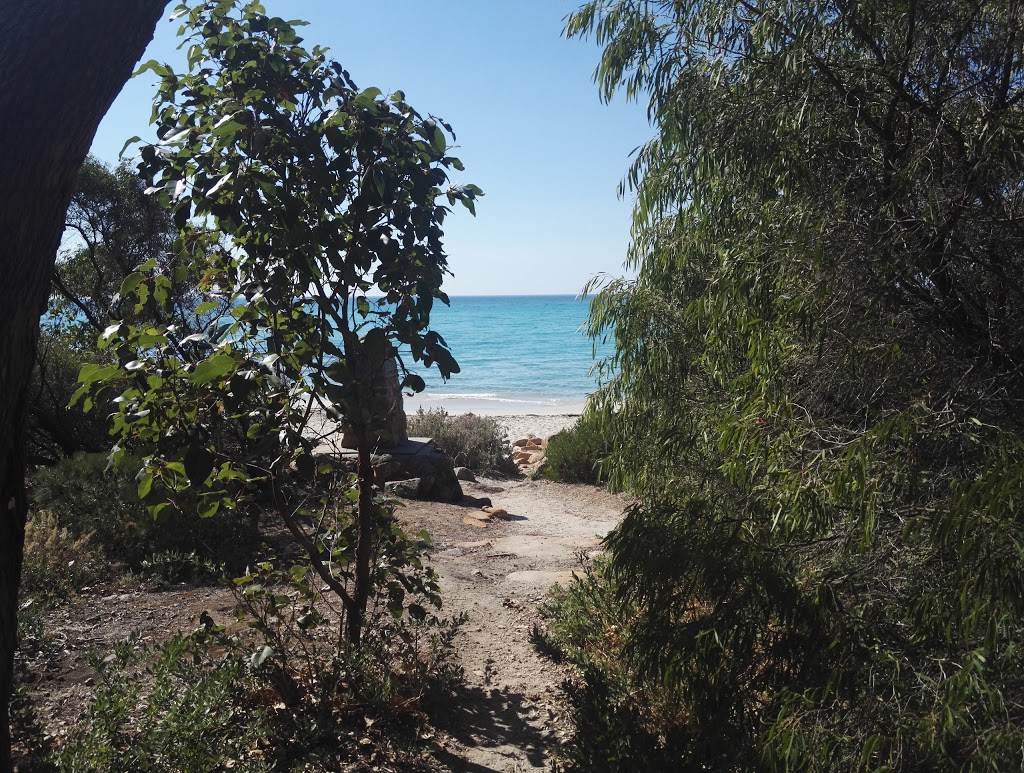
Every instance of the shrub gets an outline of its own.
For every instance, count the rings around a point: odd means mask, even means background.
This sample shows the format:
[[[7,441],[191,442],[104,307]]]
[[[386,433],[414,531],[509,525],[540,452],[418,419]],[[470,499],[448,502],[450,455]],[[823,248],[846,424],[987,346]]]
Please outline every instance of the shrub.
[[[607,558],[585,562],[583,574],[565,588],[555,585],[541,611],[549,627],[547,632],[534,631],[534,645],[541,654],[555,660],[567,660],[577,666],[582,677],[563,683],[575,726],[575,741],[562,752],[569,771],[683,770],[685,760],[694,761],[694,745],[686,729],[681,696],[669,690],[662,682],[647,675],[630,657],[632,622],[639,615],[637,608],[621,595]]]
[[[601,462],[612,452],[609,445],[595,420],[582,416],[572,427],[555,435],[550,439],[546,454],[546,464],[543,469],[543,476],[551,480],[569,483],[600,484],[606,480],[601,470]]]
[[[241,699],[247,686],[243,662],[234,658],[213,659],[198,637],[178,636],[160,647],[141,646],[139,633],[134,635],[105,657],[93,652],[90,662],[101,678],[85,716],[55,757],[59,771],[212,771],[237,766],[247,771],[271,769],[261,761],[258,740],[265,732],[265,716],[258,710],[241,711]]]
[[[469,413],[453,416],[441,409],[420,410],[409,418],[408,429],[410,435],[432,438],[439,449],[451,458],[458,465],[465,466],[477,472],[512,476],[519,472],[512,458],[512,448],[506,434],[506,428],[497,418],[477,415]]]
[[[105,353],[76,348],[70,338],[43,327],[38,346],[29,399],[26,446],[30,459],[36,463],[51,463],[80,451],[99,452],[109,449],[114,443],[108,432],[105,411],[83,412],[80,407],[69,408],[68,403],[79,386],[78,375],[83,366],[100,358]]]
[[[90,548],[91,533],[72,535],[67,528],[61,526],[56,515],[47,511],[38,511],[31,514],[26,525],[24,555],[20,592],[24,596],[50,603],[66,600],[79,588],[88,583],[97,570]]]
[[[144,569],[163,553],[194,554],[201,558],[219,561],[239,570],[244,566],[256,537],[255,523],[235,512],[223,512],[209,518],[200,518],[186,498],[180,501],[181,511],[166,508],[155,521],[138,497],[135,478],[141,466],[138,461],[125,457],[117,471],[108,471],[106,454],[77,454],[51,467],[40,469],[33,478],[30,495],[34,508],[55,513],[72,537],[91,536],[91,544],[109,560],[120,562],[132,569]]]

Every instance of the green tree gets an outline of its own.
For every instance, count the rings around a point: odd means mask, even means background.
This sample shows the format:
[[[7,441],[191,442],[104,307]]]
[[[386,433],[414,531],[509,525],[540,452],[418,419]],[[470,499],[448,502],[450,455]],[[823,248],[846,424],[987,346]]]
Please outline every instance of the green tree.
[[[141,178],[124,164],[114,169],[91,157],[82,165],[66,217],[64,241],[54,269],[49,298],[29,396],[27,448],[31,462],[49,464],[80,451],[108,451],[113,442],[106,430],[105,416],[87,416],[67,405],[77,386],[77,375],[83,365],[103,361],[103,354],[96,349],[96,339],[114,317],[133,319],[144,317],[156,323],[173,321],[183,337],[202,328],[218,310],[197,319],[194,310],[200,301],[197,294],[198,275],[172,251],[177,232],[167,209],[146,192]],[[125,278],[139,265],[152,257],[173,280],[167,310],[147,304],[137,315],[120,301],[119,291]]]
[[[597,77],[605,99],[618,90],[647,99],[657,136],[640,150],[624,184],[637,194],[631,261],[638,278],[611,282],[593,300],[592,331],[613,336],[617,351],[592,407],[616,447],[607,472],[638,499],[611,539],[612,581],[631,615],[623,622],[636,672],[681,698],[688,732],[675,764],[692,768],[849,770],[1016,769],[1021,763],[1024,691],[1020,682],[1024,577],[1022,386],[1024,302],[1024,155],[1024,80],[1020,4],[988,2],[641,2],[590,3],[569,19],[568,35],[594,36],[604,49]]]
[[[303,48],[294,23],[266,15],[259,2],[180,5],[190,69],[180,74],[155,61],[142,66],[162,77],[154,113],[161,142],[142,146],[140,170],[181,229],[177,250],[206,267],[200,289],[211,297],[194,310],[201,315],[218,303],[231,310],[202,333],[180,338],[172,327],[145,322],[110,326],[100,343],[116,351],[121,365],[83,369],[80,394],[87,406],[107,399],[107,381],[128,376],[132,383],[118,395],[114,431],[152,446],[138,492],[156,499],[155,515],[189,487],[196,492],[204,516],[253,498],[266,497],[310,558],[317,574],[342,599],[350,643],[358,644],[371,591],[385,581],[395,607],[404,593],[399,580],[382,578],[377,557],[391,556],[396,572],[415,557],[387,546],[407,543],[393,522],[390,507],[375,495],[371,457],[377,428],[373,405],[386,359],[397,350],[438,369],[446,377],[459,370],[442,337],[428,327],[434,300],[448,301],[440,288],[447,264],[441,240],[447,205],[460,202],[472,211],[479,188],[448,184],[448,170],[463,167],[448,151],[448,125],[415,112],[400,91],[386,97],[377,89],[357,90],[347,72],[319,47]],[[353,489],[314,496],[306,483],[333,474],[314,460],[314,448],[334,429],[326,419],[344,420],[357,439],[357,483]],[[167,305],[170,279],[152,260],[122,282],[121,294],[136,299],[135,308]],[[404,386],[421,391],[423,379],[406,373]],[[351,505],[355,520],[344,520]]]
[[[97,159],[89,157],[79,172],[75,191],[65,219],[65,242],[54,271],[51,296],[47,311],[49,329],[60,332],[81,347],[94,348],[97,336],[107,327],[112,318],[133,320],[132,309],[126,308],[118,295],[123,282],[141,263],[154,259],[162,272],[173,279],[165,312],[163,306],[149,305],[139,310],[150,315],[153,322],[174,322],[183,332],[183,337],[207,320],[197,320],[193,310],[200,301],[197,293],[198,277],[193,267],[183,263],[173,249],[177,231],[169,212],[156,197],[145,194],[146,185],[136,172],[123,163],[112,170]]]

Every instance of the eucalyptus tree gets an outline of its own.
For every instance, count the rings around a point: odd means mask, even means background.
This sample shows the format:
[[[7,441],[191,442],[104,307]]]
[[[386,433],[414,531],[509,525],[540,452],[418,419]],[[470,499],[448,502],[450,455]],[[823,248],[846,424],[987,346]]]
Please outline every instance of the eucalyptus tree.
[[[609,541],[619,596],[634,612],[627,635],[636,670],[678,696],[686,722],[680,762],[734,769],[1008,769],[1022,764],[1022,616],[1024,612],[1022,379],[1024,304],[1024,44],[1019,3],[961,2],[624,0],[589,3],[568,19],[568,35],[595,37],[604,49],[596,77],[604,99],[619,91],[645,100],[658,135],[639,151],[623,185],[637,195],[630,260],[637,279],[612,281],[593,300],[591,332],[613,337],[617,351],[591,409],[618,442],[607,472],[639,498]]]
[[[183,264],[172,249],[177,230],[167,209],[145,191],[145,185],[138,175],[124,163],[113,169],[89,156],[80,170],[65,220],[65,232],[51,280],[51,289],[36,360],[28,406],[27,454],[32,462],[49,465],[78,451],[107,452],[113,443],[105,428],[105,416],[83,416],[81,411],[68,407],[82,364],[101,360],[95,341],[109,323],[111,313],[135,319],[134,309],[124,308],[118,294],[123,281],[142,263],[152,257],[172,279],[167,310],[148,307],[139,310],[156,322],[173,322],[186,336],[210,320],[196,317],[198,279],[191,265]]]
[[[89,157],[82,166],[65,220],[65,237],[52,278],[52,290],[48,307],[48,327],[65,335],[80,347],[94,347],[97,336],[107,327],[112,313],[122,317],[131,316],[129,309],[118,308],[120,288],[125,277],[133,273],[137,266],[153,257],[169,276],[179,264],[173,248],[177,232],[169,211],[154,197],[145,193],[146,185],[134,170],[124,163],[111,170],[100,160]],[[171,303],[172,315],[179,325],[188,325],[196,319],[192,311],[199,301],[195,289],[197,278],[186,264],[178,270]]]
[[[0,770],[11,769],[8,714],[17,626],[18,593],[22,563],[27,505],[24,489],[24,427],[26,403],[38,332],[39,316],[45,306],[51,272],[75,178],[100,121],[151,38],[166,0],[142,0],[132,3],[104,0],[84,4],[62,0],[11,0],[5,3],[2,25],[4,43],[0,63],[4,86],[0,96],[0,253],[0,308],[4,309],[0,330],[0,541]]]
[[[479,187],[449,183],[449,172],[463,167],[449,152],[450,126],[414,111],[400,91],[385,97],[378,88],[358,90],[347,72],[320,47],[304,48],[295,23],[267,15],[259,2],[196,2],[178,6],[189,69],[179,73],[156,61],[143,65],[161,78],[153,113],[160,141],[140,146],[140,169],[154,194],[171,209],[180,233],[175,247],[185,264],[202,266],[200,290],[208,299],[194,309],[203,315],[219,304],[229,310],[202,333],[182,336],[174,326],[123,321],[107,328],[100,343],[118,354],[119,364],[82,370],[79,397],[88,406],[103,404],[117,390],[113,429],[122,438],[140,440],[154,449],[140,478],[139,494],[152,500],[154,516],[190,488],[204,516],[246,500],[267,498],[309,557],[320,578],[343,602],[349,642],[358,645],[370,593],[381,584],[400,602],[403,584],[416,591],[401,568],[416,563],[413,547],[394,526],[389,506],[376,496],[371,461],[376,426],[373,405],[386,359],[396,351],[450,375],[459,369],[440,334],[428,328],[433,303],[448,300],[440,288],[447,269],[441,227],[451,205],[460,203],[473,211]],[[319,497],[300,482],[332,474],[313,458],[327,416],[350,426],[357,441],[357,484]],[[124,279],[120,293],[140,307],[167,305],[171,279],[152,260]],[[404,387],[422,391],[422,378],[406,372]],[[128,377],[127,389],[111,390],[112,381]]]

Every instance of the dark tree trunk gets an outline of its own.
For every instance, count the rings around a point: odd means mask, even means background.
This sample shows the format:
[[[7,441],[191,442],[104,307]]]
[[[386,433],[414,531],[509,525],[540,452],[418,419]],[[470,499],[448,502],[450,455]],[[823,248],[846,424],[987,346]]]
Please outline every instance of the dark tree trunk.
[[[355,578],[352,609],[348,610],[348,636],[350,644],[358,646],[361,640],[361,634],[372,583],[371,570],[376,514],[374,510],[374,475],[371,463],[371,454],[369,442],[369,431],[364,428],[357,431],[358,443],[358,462],[357,471],[359,495],[357,509],[357,542],[355,554]]]
[[[0,4],[0,200],[0,771],[11,771],[9,713],[17,632],[17,602],[27,510],[24,485],[24,432],[27,395],[41,315],[45,307],[54,260],[76,176],[102,118],[148,44],[167,0],[3,0]]]

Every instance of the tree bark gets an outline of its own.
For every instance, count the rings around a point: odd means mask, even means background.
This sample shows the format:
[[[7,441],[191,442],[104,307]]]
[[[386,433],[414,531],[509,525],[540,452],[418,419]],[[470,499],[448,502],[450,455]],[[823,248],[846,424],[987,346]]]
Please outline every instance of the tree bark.
[[[13,661],[17,638],[17,610],[27,508],[24,483],[24,436],[26,400],[38,334],[39,318],[45,307],[53,266],[77,172],[86,155],[98,125],[151,39],[166,0],[0,0],[0,173],[0,441],[0,771],[12,771],[9,706],[13,685]]]

